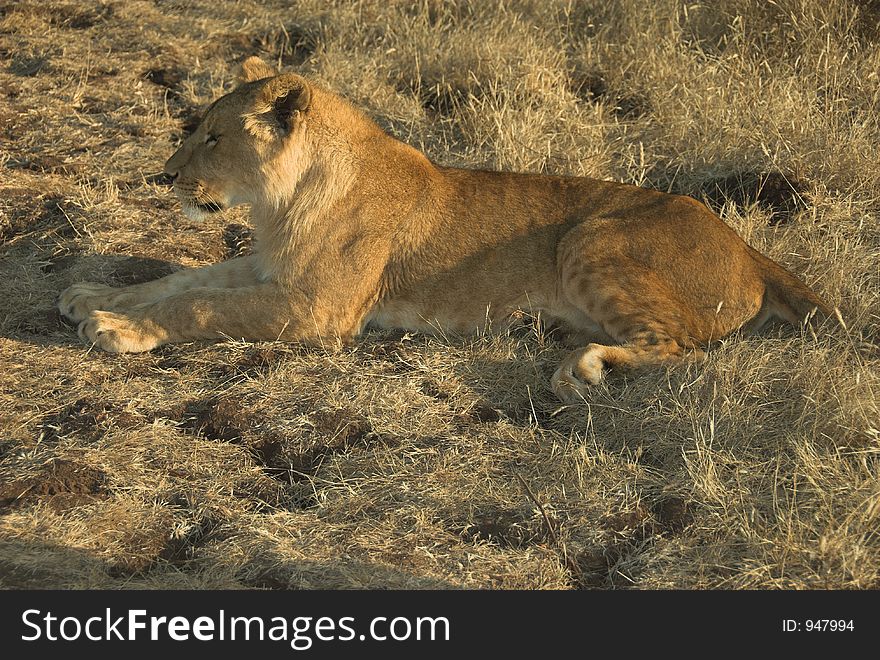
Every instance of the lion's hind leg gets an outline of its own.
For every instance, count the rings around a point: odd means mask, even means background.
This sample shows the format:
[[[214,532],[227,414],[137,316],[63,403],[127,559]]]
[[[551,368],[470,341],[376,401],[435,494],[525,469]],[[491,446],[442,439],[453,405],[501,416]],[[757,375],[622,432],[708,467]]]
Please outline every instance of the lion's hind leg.
[[[616,344],[591,343],[569,355],[551,377],[551,386],[558,397],[566,402],[583,401],[591,387],[601,382],[605,371],[612,368],[630,369],[672,363],[702,355],[688,331],[689,313],[656,271],[642,265],[622,254],[593,256],[580,240],[580,250],[570,248],[562,253],[560,289],[565,302],[578,308]]]
[[[600,383],[608,369],[617,368],[633,369],[641,367],[673,363],[689,358],[699,357],[703,353],[698,349],[689,350],[661,331],[654,331],[642,336],[637,336],[627,343],[612,346],[595,343],[574,351],[567,356],[551,378],[551,386],[555,394],[565,403],[575,403],[586,399],[590,387]]]

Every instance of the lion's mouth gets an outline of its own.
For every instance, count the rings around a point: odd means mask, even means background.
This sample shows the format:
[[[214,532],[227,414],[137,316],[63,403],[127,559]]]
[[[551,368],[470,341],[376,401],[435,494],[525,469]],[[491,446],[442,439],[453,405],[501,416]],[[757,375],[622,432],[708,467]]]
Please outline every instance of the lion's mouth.
[[[199,202],[193,202],[193,206],[200,210],[206,213],[215,213],[223,210],[223,206],[221,204],[214,202],[209,202],[205,203]]]
[[[198,218],[209,214],[213,214],[221,211],[225,209],[225,205],[222,201],[218,201],[215,195],[209,193],[201,186],[180,185],[180,182],[175,182],[174,188],[174,192],[181,204],[183,210],[185,214]]]

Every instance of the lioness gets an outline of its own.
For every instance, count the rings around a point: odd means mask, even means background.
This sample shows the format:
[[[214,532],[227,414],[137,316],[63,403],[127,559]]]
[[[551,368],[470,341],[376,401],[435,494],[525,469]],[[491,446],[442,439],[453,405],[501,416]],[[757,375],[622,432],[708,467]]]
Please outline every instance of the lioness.
[[[415,149],[391,137],[343,99],[295,74],[279,73],[255,56],[243,62],[240,87],[215,101],[196,130],[164,165],[186,214],[196,219],[238,204],[250,204],[257,245],[253,255],[202,268],[178,272],[152,282],[120,288],[91,283],[74,284],[60,295],[59,311],[78,323],[79,336],[110,352],[148,351],[164,343],[222,337],[319,343],[331,339],[351,340],[368,325],[428,332],[444,329],[467,334],[528,309],[579,332],[585,345],[568,356],[551,378],[552,389],[564,402],[581,399],[609,366],[633,367],[672,362],[700,352],[700,347],[742,328],[753,332],[775,317],[797,325],[812,315],[829,316],[831,309],[791,273],[754,250],[710,210],[696,200],[619,183],[585,178],[466,170],[439,166]]]

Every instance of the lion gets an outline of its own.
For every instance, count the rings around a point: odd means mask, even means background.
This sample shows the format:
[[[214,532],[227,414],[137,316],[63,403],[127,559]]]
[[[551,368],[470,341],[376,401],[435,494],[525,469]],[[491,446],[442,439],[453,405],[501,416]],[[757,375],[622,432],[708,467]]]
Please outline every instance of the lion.
[[[279,72],[255,56],[242,63],[239,86],[210,105],[201,123],[164,165],[185,213],[195,219],[238,205],[249,205],[257,244],[253,254],[203,268],[183,270],[151,282],[119,288],[93,283],[76,283],[60,295],[59,312],[77,323],[80,337],[109,352],[145,352],[167,343],[224,337],[323,344],[333,341],[350,342],[368,327],[465,334],[503,326],[526,310],[570,330],[581,346],[566,357],[550,379],[552,390],[566,403],[584,399],[608,369],[667,364],[702,355],[708,345],[737,331],[755,332],[774,318],[795,325],[831,317],[833,309],[790,272],[750,247],[714,213],[696,199],[593,178],[459,169],[436,164],[416,149],[392,137],[349,102],[299,75]]]

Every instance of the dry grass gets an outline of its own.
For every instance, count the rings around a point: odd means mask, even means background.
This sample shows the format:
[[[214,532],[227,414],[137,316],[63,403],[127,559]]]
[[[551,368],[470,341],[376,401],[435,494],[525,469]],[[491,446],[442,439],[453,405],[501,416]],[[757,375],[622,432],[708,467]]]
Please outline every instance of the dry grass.
[[[0,584],[6,587],[641,588],[880,588],[880,349],[880,167],[877,163],[880,53],[877,7],[843,0],[731,0],[703,5],[673,1],[342,2],[176,2],[0,2]],[[793,269],[841,309],[848,330],[814,336],[781,331],[721,344],[704,364],[613,377],[584,405],[560,409],[546,383],[565,349],[536,329],[518,335],[447,339],[373,333],[350,349],[323,352],[284,344],[201,343],[123,357],[88,351],[54,313],[54,296],[81,279],[126,283],[225,258],[239,250],[246,215],[233,212],[199,225],[184,219],[171,195],[152,180],[203,104],[231,87],[234,63],[254,52],[318,79],[362,106],[386,128],[441,163],[610,177],[705,197],[750,243]]]

